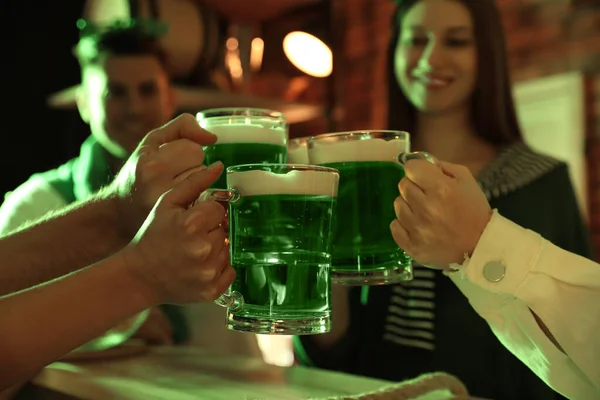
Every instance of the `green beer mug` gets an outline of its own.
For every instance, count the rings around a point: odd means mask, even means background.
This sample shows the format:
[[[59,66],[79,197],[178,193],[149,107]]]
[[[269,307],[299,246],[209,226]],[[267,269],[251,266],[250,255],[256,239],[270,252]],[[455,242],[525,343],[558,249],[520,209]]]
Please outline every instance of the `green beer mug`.
[[[307,145],[308,137],[302,137],[288,140],[288,157],[287,162],[290,164],[309,164]]]
[[[267,164],[249,164],[226,168],[227,189],[209,189],[200,196],[200,200],[211,199],[228,202],[229,239],[231,263],[237,275],[229,291],[218,299],[216,303],[228,308],[227,327],[231,330],[267,334],[295,335],[323,333],[330,331],[331,317],[331,232],[338,189],[339,175],[335,169],[305,165]]]
[[[221,161],[225,167],[244,164],[263,163],[287,163],[287,149],[288,125],[282,113],[270,110],[253,108],[220,108],[207,110],[197,113],[196,118],[202,128],[216,135],[218,139],[216,144],[204,147],[205,157],[205,163],[209,165],[217,161]],[[211,187],[226,187],[226,179],[224,173]]]
[[[394,241],[389,228],[390,222],[396,218],[393,203],[398,194],[398,183],[404,176],[404,169],[400,159],[402,155],[410,151],[410,138],[408,133],[396,131],[354,131],[319,135],[308,139],[308,152],[310,164],[334,168],[339,170],[340,176],[337,210],[337,217],[334,223],[332,251],[332,283],[349,285],[370,285],[389,284],[413,279],[412,260]]]

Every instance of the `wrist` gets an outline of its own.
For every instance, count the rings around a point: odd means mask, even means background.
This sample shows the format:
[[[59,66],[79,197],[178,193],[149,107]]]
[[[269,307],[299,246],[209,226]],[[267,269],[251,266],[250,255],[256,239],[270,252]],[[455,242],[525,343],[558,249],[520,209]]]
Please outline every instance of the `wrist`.
[[[464,260],[468,260],[473,254],[482,236],[490,222],[494,213],[494,209],[493,211],[490,207],[486,215],[482,220],[480,228],[477,231],[473,238],[470,242],[470,244],[467,249],[464,253]]]
[[[98,193],[98,194],[102,201],[106,203],[108,212],[108,218],[115,235],[118,237],[123,246],[127,245],[133,238],[137,232],[138,228],[133,228],[129,222],[130,220],[128,209],[129,207],[130,199],[125,199],[119,196],[111,185],[104,190]]]
[[[136,296],[137,300],[144,309],[153,307],[163,303],[158,294],[151,284],[150,271],[144,258],[140,256],[132,245],[128,245],[120,251],[114,255],[120,265],[123,276],[122,278],[125,284]]]
[[[462,256],[462,258],[457,257],[456,262],[451,263],[445,268],[443,270],[444,275],[448,276],[452,274],[457,273],[463,278],[465,274],[465,270],[478,246],[484,233],[489,225],[495,212],[498,211],[490,208],[482,228],[473,242],[473,244],[468,247],[470,251],[465,251]]]

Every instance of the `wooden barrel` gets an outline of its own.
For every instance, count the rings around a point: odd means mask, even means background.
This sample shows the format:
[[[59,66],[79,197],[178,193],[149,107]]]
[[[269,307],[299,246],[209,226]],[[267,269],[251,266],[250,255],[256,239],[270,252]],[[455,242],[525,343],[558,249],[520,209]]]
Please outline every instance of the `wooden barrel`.
[[[166,54],[168,71],[173,79],[185,79],[198,73],[211,70],[220,62],[219,57],[224,46],[224,36],[221,31],[223,26],[223,21],[217,12],[200,2],[191,0],[87,0],[84,9],[83,18],[100,26],[105,26],[117,20],[128,20],[133,17],[137,17],[145,19],[155,19],[165,23],[168,27],[167,34],[159,39]]]
[[[247,11],[248,7],[263,11],[268,8],[264,0],[256,3],[251,0],[243,0],[243,4],[234,0],[87,0],[82,18],[101,27],[119,20],[129,20],[133,17],[163,21],[168,27],[167,34],[159,38],[166,55],[168,72],[175,83],[176,100],[178,111],[193,112],[208,108],[227,107],[253,107],[266,108],[282,111],[290,123],[305,121],[322,115],[322,108],[316,105],[292,103],[279,99],[258,97],[247,94],[231,93],[207,84],[211,72],[222,68],[223,54],[227,37],[225,33],[226,25],[224,13],[234,10]],[[71,109],[75,107],[75,100],[80,86],[77,85],[49,95],[48,100],[49,107]],[[274,3],[281,2],[280,7],[275,8],[280,13],[284,4],[288,7],[313,2],[320,0],[278,0]],[[271,14],[271,10],[267,13],[260,13],[254,17],[264,17]],[[241,4],[246,6],[236,8]]]

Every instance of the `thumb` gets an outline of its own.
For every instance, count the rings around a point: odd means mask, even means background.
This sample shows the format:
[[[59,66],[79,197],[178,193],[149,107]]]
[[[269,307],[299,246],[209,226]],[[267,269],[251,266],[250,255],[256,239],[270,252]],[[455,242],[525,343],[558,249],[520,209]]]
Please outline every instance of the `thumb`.
[[[468,168],[461,165],[451,163],[442,161],[438,161],[437,163],[442,170],[444,174],[450,177],[455,178],[458,180],[462,180],[471,177],[472,179],[472,175]]]
[[[208,167],[190,175],[175,185],[170,191],[165,194],[165,202],[181,207],[187,207],[195,201],[196,201],[202,192],[206,190],[209,186],[217,180],[223,171],[224,167],[221,162],[215,162]]]

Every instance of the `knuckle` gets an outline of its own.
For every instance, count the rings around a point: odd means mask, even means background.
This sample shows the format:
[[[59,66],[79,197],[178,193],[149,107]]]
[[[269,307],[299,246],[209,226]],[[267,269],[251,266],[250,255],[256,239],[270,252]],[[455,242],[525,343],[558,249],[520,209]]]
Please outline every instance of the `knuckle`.
[[[198,124],[195,118],[189,113],[184,113],[180,115],[180,118],[182,122]]]
[[[223,278],[219,280],[216,284],[216,289],[218,293],[222,293],[226,291],[229,286],[233,283],[236,277],[236,273],[234,268],[230,265],[226,265],[221,274]]]
[[[394,201],[393,204],[396,214],[399,214],[400,209],[401,209],[403,204],[402,197],[398,196]]]
[[[178,157],[183,158],[191,161],[189,162],[195,161],[197,162],[199,156],[204,154],[201,146],[195,142],[191,140],[186,138],[178,139],[178,145],[175,151],[178,153]],[[199,164],[202,162],[197,163]]]
[[[203,227],[204,215],[199,212],[190,212],[186,217],[183,222],[183,227],[184,231],[188,234],[193,234]]]
[[[218,255],[217,257],[217,261],[219,265],[226,265],[229,263],[230,255],[229,257],[229,252],[227,247],[224,247]]]
[[[148,156],[141,157],[138,163],[136,170],[136,178],[139,182],[144,183],[152,182],[156,177],[160,175],[164,168],[163,162],[159,158]]]
[[[207,259],[212,252],[213,246],[209,241],[202,239],[203,240],[194,241],[191,243],[189,251],[190,255],[193,259],[203,261]]]
[[[445,213],[443,207],[441,207],[433,205],[428,208],[428,220],[429,222],[433,222],[440,223],[438,222],[444,220],[444,215]]]
[[[415,172],[416,164],[414,159],[409,159],[404,165],[404,170],[406,174],[412,174]]]
[[[219,229],[216,233],[216,236],[214,240],[217,248],[221,251],[227,249],[227,245],[228,239],[227,235],[223,229]]]
[[[396,203],[395,201],[395,205],[398,204],[396,210],[398,219],[402,222],[403,221],[405,222],[411,220],[412,216],[409,208],[405,202],[401,199]]]
[[[210,302],[214,301],[219,297],[219,293],[214,286],[215,285],[209,284],[201,290],[199,295],[200,299],[200,301],[206,302]]]
[[[215,200],[210,199],[205,202],[203,209],[204,207],[204,211],[210,215],[214,215],[215,219],[219,219],[220,224],[225,217],[225,215],[226,211],[224,206]]]
[[[211,266],[203,266],[205,267],[199,269],[198,273],[198,277],[201,282],[211,282],[216,278],[217,274],[217,270]]]
[[[406,190],[408,182],[408,178],[405,177],[401,179],[398,185],[400,192],[402,192]]]
[[[201,163],[204,157],[204,151],[201,145],[197,143],[190,140],[188,140],[191,144],[191,146],[189,147],[191,155],[195,160],[199,161],[199,165]]]

